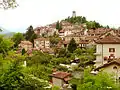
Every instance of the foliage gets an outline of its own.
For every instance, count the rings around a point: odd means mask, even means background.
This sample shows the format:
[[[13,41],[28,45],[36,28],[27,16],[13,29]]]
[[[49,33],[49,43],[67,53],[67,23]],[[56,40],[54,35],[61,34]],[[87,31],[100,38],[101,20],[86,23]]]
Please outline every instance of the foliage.
[[[18,6],[16,0],[2,0],[0,5],[2,9],[3,8],[6,9],[10,8],[14,8]]]
[[[98,22],[94,21],[88,21],[87,23],[86,21],[87,29],[94,29],[102,27],[101,26]]]
[[[91,74],[90,75],[90,70],[88,69],[87,68],[84,72],[84,79],[82,84],[77,84],[78,88],[77,86],[77,90],[108,90],[108,87],[112,87],[111,88],[110,90],[117,90],[117,85],[116,85],[114,80],[111,75],[107,74],[108,73],[102,72],[98,73],[96,76]]]
[[[29,26],[27,29],[27,31],[24,35],[25,39],[31,41],[33,43],[34,43],[34,39],[38,38],[36,37],[38,36],[34,33],[33,26]]]
[[[65,57],[66,55],[66,49],[65,48],[61,48],[58,52],[58,57]]]
[[[12,53],[14,55],[13,58],[11,54],[7,54],[10,56],[8,56],[4,59],[2,63],[4,67],[3,66],[1,70],[0,68],[1,72],[0,70],[0,89],[5,90],[27,90],[25,89],[32,90],[30,89],[35,90],[44,90],[44,87],[48,86],[48,82],[44,81],[43,79],[38,79],[40,78],[36,77],[29,72],[29,71],[28,68],[23,68],[24,67],[20,66],[24,64],[22,63],[25,59],[25,56],[21,55],[23,56],[19,55],[16,55],[11,52],[9,53]],[[44,70],[44,67],[42,67],[43,69],[37,68],[39,69],[34,68],[36,69],[34,71],[36,72],[38,70],[43,70],[41,71],[45,72],[47,71],[42,71]],[[38,73],[40,74],[38,74],[37,75],[41,74],[39,75],[43,75],[45,77],[49,77],[42,74]],[[29,69],[33,68],[35,67],[32,67],[30,68]],[[27,73],[25,70],[27,69]],[[10,60],[8,59],[13,59],[11,60],[9,61]],[[8,61],[10,62],[8,64]],[[40,77],[42,78],[42,76]]]
[[[60,58],[52,58],[51,60],[51,64],[55,66],[57,66],[62,63],[63,64],[70,64],[69,58],[63,57],[65,58],[61,57],[58,57]]]
[[[49,77],[48,77],[52,72],[52,68],[51,67],[40,64],[36,66],[36,65],[29,66],[24,69],[24,72],[30,75],[33,75],[38,78],[45,80],[49,80]]]
[[[56,36],[52,36],[48,37],[50,38],[50,41],[51,47],[55,47],[61,39],[59,36],[55,35]]]
[[[56,24],[56,29],[60,30],[58,31],[62,30],[62,25],[58,20]]]
[[[56,86],[55,86],[51,89],[54,90],[59,90],[60,88]]]
[[[74,53],[72,52],[77,49],[77,45],[73,37],[70,41],[70,42],[68,46],[68,50],[70,53]]]
[[[7,54],[8,51],[10,50],[14,43],[9,39],[5,38],[2,36],[0,36],[0,53]]]
[[[85,17],[79,16],[75,17],[69,17],[66,19],[64,20],[74,24],[86,24],[88,30],[89,29],[94,29],[102,27],[98,22],[94,21],[87,21]]]
[[[21,72],[20,69],[21,68],[17,66],[16,63],[15,64],[11,64],[8,69],[9,70],[7,70],[3,73],[1,74],[0,79],[0,88],[2,89],[9,90],[7,89],[11,90],[16,89],[17,90],[21,88],[22,86],[23,88],[25,84],[24,80],[24,76]]]
[[[25,50],[23,47],[22,51],[22,55],[24,55],[26,51]]]
[[[18,43],[19,45],[21,41],[24,40],[24,37],[22,33],[18,33],[14,34],[12,38],[10,39],[12,39],[14,43],[14,47],[18,47]]]
[[[77,24],[75,23],[81,24],[86,22],[86,18],[81,16],[76,16],[78,17],[69,17],[66,19],[64,20],[69,22],[75,24]]]
[[[30,40],[33,44],[34,46],[34,39],[38,38],[37,37],[37,36],[34,32],[30,38]]]

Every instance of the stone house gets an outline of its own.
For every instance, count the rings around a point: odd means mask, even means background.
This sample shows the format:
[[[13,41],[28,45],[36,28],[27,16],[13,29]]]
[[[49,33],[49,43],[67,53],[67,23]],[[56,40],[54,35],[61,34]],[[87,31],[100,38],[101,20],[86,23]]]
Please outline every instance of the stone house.
[[[53,86],[57,86],[61,88],[64,88],[66,85],[66,87],[70,85],[69,84],[68,82],[70,79],[71,74],[66,72],[59,71],[55,71],[57,72],[53,72],[50,76],[52,77],[52,82]]]
[[[38,49],[39,50],[42,48],[50,48],[50,43],[49,38],[38,38],[34,40],[34,48]]]
[[[34,49],[33,48],[33,44],[29,41],[20,41],[22,42],[18,45],[20,50],[22,50],[24,47],[25,51],[26,51]]]
[[[78,34],[73,34],[65,36],[65,38],[64,38],[66,42],[70,42],[71,38],[72,39],[73,37],[77,44],[78,44],[80,40],[80,35]]]

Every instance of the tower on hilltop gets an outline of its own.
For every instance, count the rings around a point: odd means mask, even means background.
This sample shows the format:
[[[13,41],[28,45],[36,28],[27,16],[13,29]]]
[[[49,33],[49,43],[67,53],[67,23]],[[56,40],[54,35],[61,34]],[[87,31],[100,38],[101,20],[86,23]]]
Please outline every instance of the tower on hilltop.
[[[72,17],[76,17],[76,11],[73,11],[72,13]]]

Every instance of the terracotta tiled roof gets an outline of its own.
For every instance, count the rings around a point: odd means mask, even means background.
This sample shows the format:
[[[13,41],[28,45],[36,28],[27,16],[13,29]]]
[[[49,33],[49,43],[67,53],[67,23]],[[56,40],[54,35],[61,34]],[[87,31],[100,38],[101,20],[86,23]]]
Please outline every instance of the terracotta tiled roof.
[[[63,41],[63,44],[69,44],[69,42],[67,41]]]
[[[115,59],[117,60],[114,60],[105,64],[100,66],[95,69],[94,70],[94,71],[98,70],[102,68],[104,68],[112,64],[115,64],[120,65],[120,59]]]
[[[49,38],[38,38],[36,39],[35,38],[35,42],[36,40],[40,41],[49,41]]]
[[[74,34],[76,33],[65,36],[66,37],[80,37],[80,34]]]
[[[78,43],[81,44],[89,44],[89,41],[87,40],[82,40]]]
[[[21,41],[21,44],[31,45],[33,44],[29,41]]]
[[[60,30],[59,33],[64,33],[64,30]]]
[[[103,38],[96,41],[95,42],[99,44],[120,44],[120,38],[116,36],[110,34],[108,35]]]
[[[67,76],[71,76],[71,74],[66,72],[58,71],[56,72],[54,72],[51,76],[56,78],[63,79],[69,77]]]

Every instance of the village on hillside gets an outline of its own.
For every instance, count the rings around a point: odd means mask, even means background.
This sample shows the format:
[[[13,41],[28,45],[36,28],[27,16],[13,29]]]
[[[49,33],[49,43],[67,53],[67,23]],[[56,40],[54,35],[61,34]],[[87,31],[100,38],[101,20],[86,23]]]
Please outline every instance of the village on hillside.
[[[61,70],[63,69],[58,70],[57,68],[53,68],[53,72],[50,74],[51,80],[50,79],[52,87],[53,86],[57,86],[63,89],[60,90],[72,90],[69,82],[72,78],[76,78],[81,79],[83,75],[84,69],[85,68],[91,67],[92,68],[89,73],[95,75],[99,74],[102,71],[110,74],[114,74],[114,75],[110,77],[114,77],[115,82],[119,82],[120,76],[120,53],[119,55],[120,49],[120,30],[118,29],[114,29],[112,28],[99,26],[99,27],[88,28],[87,24],[83,22],[81,23],[72,23],[67,20],[62,20],[45,26],[37,27],[33,28],[34,32],[37,36],[33,41],[33,42],[26,40],[21,41],[18,46],[18,51],[17,49],[16,53],[20,53],[23,52],[23,48],[27,54],[31,57],[33,56],[32,52],[37,51],[39,51],[43,53],[46,53],[55,57],[65,57],[65,56],[69,57],[68,52],[69,54],[74,53],[70,61],[70,57],[69,59],[69,63],[61,63],[60,61],[59,67],[65,68],[68,70]],[[77,18],[76,13],[75,11],[72,12],[72,17],[70,18]],[[27,63],[24,61],[25,66],[27,67]],[[83,60],[87,60],[86,62]],[[112,87],[107,87],[110,88]]]
[[[107,25],[108,26],[103,26],[95,21],[88,21],[85,17],[81,16],[77,16],[76,11],[73,11],[71,17],[68,17],[62,20],[57,21],[47,25],[38,27],[34,27],[31,25],[27,28],[25,33],[14,33],[14,35],[10,37],[5,37],[4,35],[0,35],[0,90],[119,90],[120,86],[120,32],[120,28],[116,29],[117,28],[111,28]],[[2,29],[0,32],[3,32]]]

